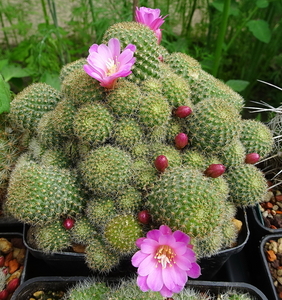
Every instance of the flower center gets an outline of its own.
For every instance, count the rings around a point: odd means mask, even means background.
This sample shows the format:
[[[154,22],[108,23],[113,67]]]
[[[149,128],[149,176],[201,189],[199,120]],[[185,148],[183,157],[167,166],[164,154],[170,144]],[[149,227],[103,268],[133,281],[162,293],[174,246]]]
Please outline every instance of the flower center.
[[[172,263],[176,263],[174,261],[174,257],[176,256],[175,252],[172,249],[172,248],[167,245],[162,245],[158,247],[156,254],[154,258],[158,260],[156,261],[161,264],[163,268],[167,268],[166,267],[168,263],[170,267],[172,267]]]
[[[107,72],[107,76],[109,76],[117,72],[118,66],[118,62],[117,64],[114,62],[116,61],[110,58],[109,57],[107,63],[106,61]]]

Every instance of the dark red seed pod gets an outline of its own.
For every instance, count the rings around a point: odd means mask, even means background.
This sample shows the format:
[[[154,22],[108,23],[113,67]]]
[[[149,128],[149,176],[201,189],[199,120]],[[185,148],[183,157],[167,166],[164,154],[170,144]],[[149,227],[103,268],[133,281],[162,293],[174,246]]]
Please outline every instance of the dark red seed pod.
[[[188,143],[188,138],[187,134],[183,133],[179,133],[175,138],[175,144],[176,148],[181,149],[183,149]]]
[[[253,164],[257,163],[260,159],[260,155],[257,153],[250,153],[246,155],[245,159],[245,163],[249,164]]]
[[[74,225],[75,224],[75,220],[71,218],[66,218],[63,222],[63,226],[66,230],[70,230]]]
[[[148,210],[143,210],[139,212],[138,215],[138,219],[140,223],[145,224],[149,224],[151,219],[151,216]]]
[[[174,114],[176,114],[174,115],[180,118],[184,118],[188,116],[192,113],[192,109],[188,106],[180,106],[175,110]]]
[[[204,172],[205,175],[209,177],[216,178],[220,176],[224,173],[226,169],[224,165],[220,164],[211,164]]]
[[[154,164],[157,170],[161,172],[164,172],[165,170],[168,166],[168,160],[165,155],[161,155],[159,156],[155,159],[155,160]]]

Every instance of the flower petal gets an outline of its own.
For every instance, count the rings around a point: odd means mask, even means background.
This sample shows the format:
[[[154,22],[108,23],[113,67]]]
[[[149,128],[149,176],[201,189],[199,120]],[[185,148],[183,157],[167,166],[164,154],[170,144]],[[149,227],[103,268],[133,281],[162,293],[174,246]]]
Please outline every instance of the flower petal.
[[[159,291],[161,290],[163,286],[162,273],[162,269],[160,265],[159,265],[153,269],[152,272],[149,273],[147,279],[147,284],[149,288],[153,291]]]
[[[196,260],[196,256],[193,250],[189,248],[186,248],[186,250],[185,254],[182,255],[187,258],[191,263],[194,263]]]
[[[188,271],[187,270],[191,269],[192,265],[191,261],[187,258],[183,256],[176,256],[174,259],[174,260],[179,268],[183,270],[184,270]]]
[[[141,251],[138,251],[132,256],[131,261],[133,266],[135,267],[139,267],[140,263],[149,255],[147,254],[146,254]]]
[[[192,267],[187,271],[188,276],[192,278],[197,278],[201,275],[201,271],[200,266],[196,263],[192,263]]]
[[[149,290],[149,288],[147,284],[147,276],[138,276],[137,279],[137,284],[141,290],[141,291],[145,292]]]
[[[114,58],[119,57],[121,49],[120,48],[120,43],[118,39],[116,38],[111,38],[108,43],[108,47],[111,52],[113,59],[116,59]]]
[[[142,243],[143,243],[143,242],[145,238],[146,237],[140,237],[142,238],[138,238],[136,241],[136,243],[135,243],[138,248],[140,248]]]
[[[154,240],[150,239],[145,239],[142,244],[141,247],[141,251],[147,254],[151,254],[155,255],[157,247],[159,246],[159,243]]]
[[[185,286],[186,283],[188,278],[187,273],[187,272],[181,269],[176,265],[174,265],[171,269],[170,267],[171,277],[175,284],[181,286]]]
[[[134,53],[129,49],[128,49],[124,51],[119,55],[118,60],[119,64],[120,62],[120,67],[121,67],[126,64],[130,62],[133,57]]]
[[[169,298],[173,296],[173,292],[170,290],[164,285],[160,291],[159,291],[162,296],[166,298]]]
[[[134,52],[136,51],[136,46],[132,44],[128,44],[125,48],[124,50],[130,49],[133,53]]]
[[[103,79],[102,78],[99,74],[98,75],[92,67],[88,65],[84,65],[83,68],[86,73],[90,76],[94,78],[99,81]]]
[[[167,266],[167,267],[162,269],[162,277],[164,285],[170,290],[171,290],[175,287],[175,283],[171,275],[173,267],[171,267]]]
[[[161,234],[160,230],[156,229],[152,229],[154,230],[149,231],[146,236],[147,238],[152,239],[156,241],[158,241],[160,236],[161,236]]]
[[[138,275],[145,276],[146,276],[150,273],[153,272],[156,267],[156,260],[155,260],[153,255],[148,255],[140,264],[137,271]]]
[[[162,234],[167,235],[171,235],[172,234],[172,230],[166,225],[161,225],[159,229]]]
[[[190,241],[190,237],[186,234],[179,230],[176,230],[172,235],[174,236],[177,242],[184,242],[182,243],[188,244]]]

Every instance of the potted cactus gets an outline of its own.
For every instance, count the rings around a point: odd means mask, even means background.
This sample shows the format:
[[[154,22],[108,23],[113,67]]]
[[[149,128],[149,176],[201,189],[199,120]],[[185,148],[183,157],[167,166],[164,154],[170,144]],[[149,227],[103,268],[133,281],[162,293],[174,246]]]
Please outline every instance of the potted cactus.
[[[242,221],[236,218],[237,211],[245,207],[254,205],[263,199],[267,191],[267,184],[263,173],[253,164],[254,160],[263,158],[271,151],[273,140],[269,128],[259,121],[242,119],[241,112],[244,106],[244,99],[221,81],[206,73],[195,59],[183,53],[169,53],[161,44],[161,24],[165,21],[158,10],[141,8],[136,10],[136,21],[115,24],[106,31],[101,45],[93,44],[89,50],[89,56],[64,66],[61,71],[61,91],[56,90],[46,84],[35,83],[26,88],[13,99],[8,118],[25,137],[26,150],[18,159],[10,177],[5,208],[8,214],[29,226],[28,243],[46,254],[59,253],[63,251],[78,251],[84,253],[86,263],[91,270],[104,273],[112,270],[125,257],[130,257],[138,250],[135,242],[151,231],[165,225],[175,232],[181,231],[188,235],[198,259],[214,257],[221,251],[236,246],[238,235],[242,227]],[[168,252],[164,252],[162,258],[168,259]]]
[[[47,296],[53,300],[91,299],[94,295],[99,299],[122,299],[164,299],[156,292],[149,292],[143,293],[135,287],[135,279],[124,280],[113,286],[111,281],[104,281],[100,279],[73,277],[38,277],[27,281],[18,289],[11,299],[18,300],[25,298],[41,299]],[[221,299],[230,300],[234,299],[243,300],[265,300],[267,299],[263,293],[255,287],[249,284],[241,283],[214,282],[206,281],[191,281],[184,290],[173,298],[174,300],[187,299],[199,300],[210,299]]]

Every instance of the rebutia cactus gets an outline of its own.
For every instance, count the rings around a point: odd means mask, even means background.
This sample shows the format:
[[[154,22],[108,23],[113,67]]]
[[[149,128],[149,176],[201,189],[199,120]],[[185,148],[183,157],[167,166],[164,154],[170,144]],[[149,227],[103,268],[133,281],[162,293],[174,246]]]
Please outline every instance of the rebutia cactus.
[[[112,286],[101,279],[97,279],[91,278],[77,283],[67,291],[63,299],[66,300],[84,300],[89,299],[98,300],[102,299],[117,300],[144,300],[148,299],[155,300],[160,300],[164,299],[158,292],[148,291],[145,293],[140,290],[136,284],[136,278],[134,278],[124,279],[119,282],[119,283]],[[188,286],[177,294],[173,295],[173,299],[178,300],[203,300],[212,299],[235,300],[254,300],[254,297],[248,292],[240,291],[240,288],[227,288],[222,289],[219,287],[216,293],[214,289],[210,291],[207,285],[204,290],[202,286],[192,285],[194,286]]]
[[[29,137],[24,139],[27,150],[15,163],[9,182],[6,206],[8,213],[23,222],[39,225],[72,217],[76,223],[68,232],[72,243],[82,243],[85,247],[87,266],[95,271],[108,272],[117,265],[122,258],[135,252],[135,240],[151,229],[165,223],[174,230],[179,229],[192,236],[198,257],[205,257],[215,254],[224,247],[232,247],[238,233],[234,225],[236,208],[257,204],[267,192],[266,181],[263,174],[256,166],[245,163],[246,154],[257,153],[262,159],[272,151],[272,132],[263,123],[253,120],[243,120],[240,113],[244,105],[244,99],[219,80],[204,71],[198,61],[184,53],[170,53],[160,45],[154,31],[142,24],[135,22],[125,22],[112,25],[103,36],[104,45],[93,45],[89,54],[98,49],[111,49],[117,44],[126,51],[102,62],[94,59],[80,59],[63,67],[61,71],[61,92],[45,84],[34,84],[23,90],[11,103],[11,112],[7,115],[20,130],[20,136]],[[127,68],[121,76],[107,83],[128,57],[133,66],[130,73]],[[97,62],[99,68],[106,67],[105,78],[93,79],[103,75],[91,71],[91,62]],[[146,209],[151,216],[149,224],[138,222],[137,214]],[[10,151],[4,137],[3,148],[3,158]],[[161,166],[155,160],[160,156],[167,164]],[[212,170],[220,166],[220,172],[214,177]],[[121,61],[115,61],[119,56],[123,57]]]
[[[41,250],[45,253],[59,252],[68,249],[71,245],[71,239],[70,232],[65,229],[62,225],[62,221],[58,219],[59,220],[53,220],[53,222],[49,224],[40,226],[37,224],[33,230],[36,247]]]
[[[106,283],[101,281],[92,279],[88,279],[80,282],[76,284],[73,287],[69,288],[64,296],[63,300],[85,300],[87,299],[98,300],[102,299],[104,295],[110,291],[110,289],[106,284]]]
[[[52,222],[54,218],[57,218],[63,215],[74,215],[80,212],[83,206],[83,200],[80,195],[80,191],[76,185],[76,178],[66,169],[59,169],[54,166],[39,165],[33,161],[28,160],[25,154],[18,162],[16,168],[12,173],[8,190],[8,200],[6,204],[6,208],[8,212],[21,221],[30,224],[44,224],[47,222]]]
[[[9,115],[12,120],[19,126],[31,131],[35,130],[40,119],[43,115],[47,111],[53,110],[57,103],[61,100],[60,92],[44,83],[34,83],[26,88],[16,96],[13,100],[11,104],[11,110]]]

